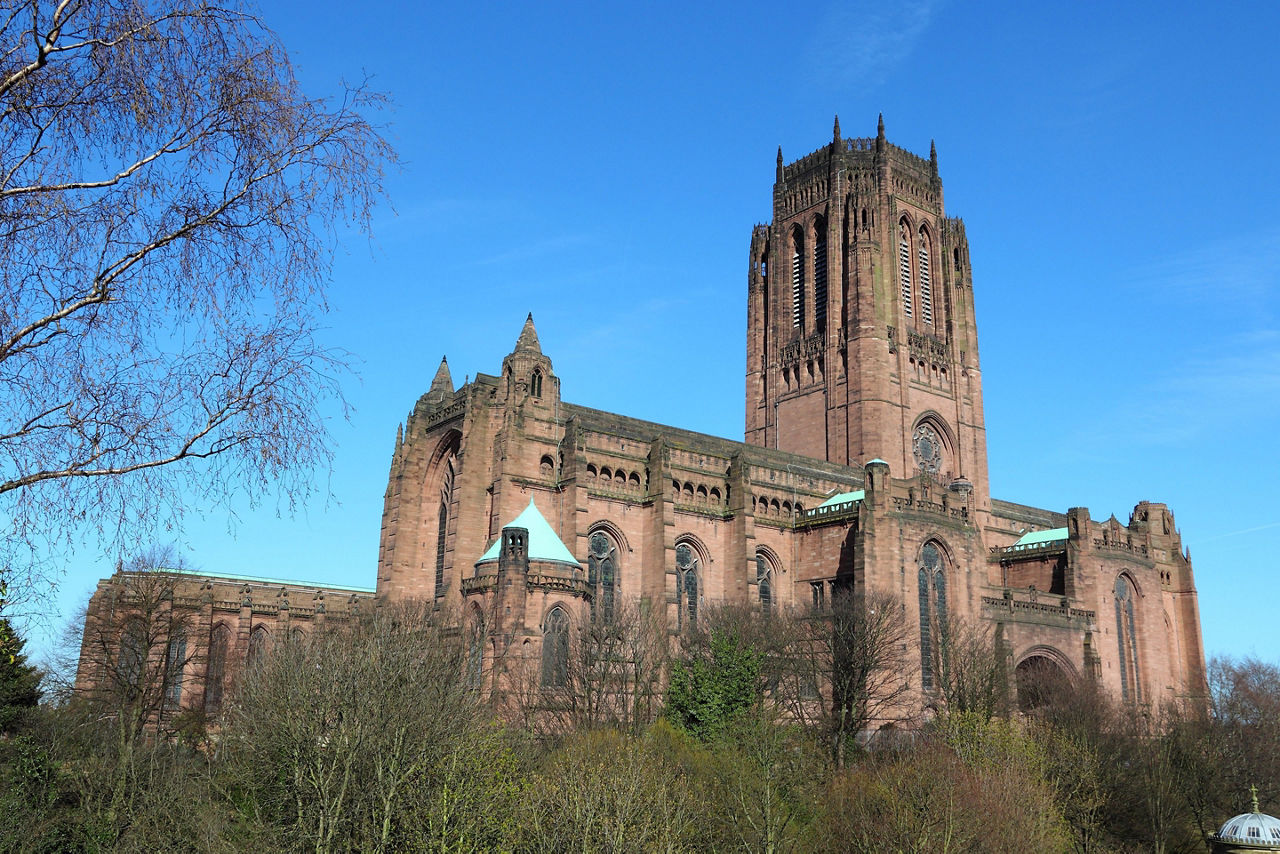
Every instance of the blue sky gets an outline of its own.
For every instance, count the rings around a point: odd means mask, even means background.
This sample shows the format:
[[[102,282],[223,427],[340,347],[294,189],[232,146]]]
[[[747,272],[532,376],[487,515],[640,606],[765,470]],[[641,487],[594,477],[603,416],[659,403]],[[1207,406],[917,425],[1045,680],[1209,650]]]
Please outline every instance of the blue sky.
[[[966,219],[977,298],[993,496],[1055,509],[1087,505],[1094,519],[1127,518],[1138,499],[1168,502],[1193,554],[1207,652],[1277,658],[1279,601],[1268,556],[1280,528],[1280,511],[1272,500],[1280,419],[1280,221],[1277,198],[1278,4],[1020,3],[598,4],[367,3],[267,2],[262,14],[291,50],[306,89],[322,95],[366,76],[395,103],[383,118],[404,163],[386,182],[391,202],[378,213],[373,239],[348,236],[335,259],[327,340],[357,353],[359,378],[347,386],[353,417],[332,424],[338,445],[332,475],[319,474],[330,493],[290,519],[271,506],[195,514],[176,538],[200,570],[372,585],[386,477],[395,428],[426,389],[444,353],[459,385],[468,374],[497,372],[530,310],[570,401],[728,437],[742,438],[747,250],[751,226],[768,218],[776,147],[791,161],[828,142],[836,112],[846,136],[871,136],[882,111],[890,141],[925,156],[936,139],[948,213]],[[86,548],[72,557],[60,593],[60,608],[71,612],[115,561]]]

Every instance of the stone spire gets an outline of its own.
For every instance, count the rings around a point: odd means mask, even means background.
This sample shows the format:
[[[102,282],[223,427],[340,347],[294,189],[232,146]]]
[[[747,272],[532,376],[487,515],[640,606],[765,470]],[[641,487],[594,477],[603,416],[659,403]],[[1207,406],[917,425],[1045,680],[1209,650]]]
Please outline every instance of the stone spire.
[[[879,113],[877,135],[875,145],[876,151],[881,151],[883,148],[886,141],[883,114]]]
[[[931,139],[930,159],[931,171],[932,177],[937,178],[939,174],[938,171],[938,164],[936,146],[935,141]]]
[[[542,352],[531,312],[528,315],[524,325],[516,343],[514,352],[532,352],[541,355]]]
[[[839,148],[842,139],[840,124],[838,114],[836,114],[834,119],[833,136],[833,143]]]
[[[447,362],[447,357],[442,357],[442,360],[433,380],[429,392],[442,392],[448,394],[453,394],[454,388],[450,371]]]
[[[784,163],[782,150],[780,144],[777,149],[776,172],[776,180],[779,184],[783,181],[784,175]]]

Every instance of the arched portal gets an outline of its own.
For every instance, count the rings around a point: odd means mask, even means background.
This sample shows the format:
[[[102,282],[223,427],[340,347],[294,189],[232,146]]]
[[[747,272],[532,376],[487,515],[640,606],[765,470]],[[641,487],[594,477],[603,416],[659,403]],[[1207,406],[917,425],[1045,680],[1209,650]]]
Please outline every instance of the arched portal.
[[[1073,692],[1073,681],[1070,673],[1054,656],[1042,653],[1035,653],[1024,658],[1015,668],[1018,709],[1026,714],[1042,708],[1061,704]]]

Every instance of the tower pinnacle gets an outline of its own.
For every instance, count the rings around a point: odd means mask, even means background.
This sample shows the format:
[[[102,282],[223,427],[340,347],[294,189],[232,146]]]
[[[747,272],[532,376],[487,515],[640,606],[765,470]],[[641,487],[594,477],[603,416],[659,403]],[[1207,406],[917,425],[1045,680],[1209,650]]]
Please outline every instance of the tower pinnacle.
[[[838,114],[836,114],[834,119],[833,136],[833,143],[838,147],[842,139],[840,124]]]
[[[451,394],[454,392],[454,388],[446,357],[442,357],[441,362],[430,387],[429,392],[440,392]]]
[[[526,351],[531,351],[541,355],[540,343],[537,334],[531,312],[530,311],[515,346],[515,352]]]

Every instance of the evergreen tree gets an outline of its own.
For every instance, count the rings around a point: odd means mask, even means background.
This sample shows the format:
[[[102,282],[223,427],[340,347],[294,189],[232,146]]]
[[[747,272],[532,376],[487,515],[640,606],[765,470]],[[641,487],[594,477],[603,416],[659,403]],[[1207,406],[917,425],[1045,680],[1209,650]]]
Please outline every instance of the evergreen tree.
[[[27,663],[27,658],[22,652],[25,642],[16,632],[7,618],[0,617],[0,734],[9,734],[15,728],[24,712],[37,704],[41,695],[39,687],[41,675],[38,669]]]

